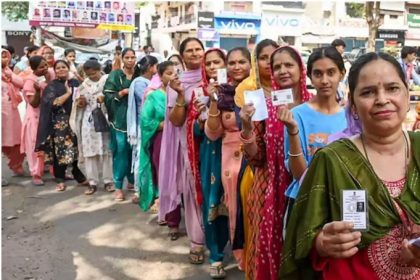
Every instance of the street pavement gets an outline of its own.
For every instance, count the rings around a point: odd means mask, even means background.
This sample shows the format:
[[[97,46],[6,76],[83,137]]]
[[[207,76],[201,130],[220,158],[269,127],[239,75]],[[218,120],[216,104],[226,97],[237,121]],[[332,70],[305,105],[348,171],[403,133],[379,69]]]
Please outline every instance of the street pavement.
[[[89,280],[94,279],[109,280],[113,279],[126,280],[145,279],[149,280],[180,279],[211,279],[208,275],[209,266],[207,261],[202,265],[193,265],[188,262],[189,243],[186,235],[183,220],[181,229],[182,235],[177,241],[170,241],[167,235],[169,229],[157,225],[157,215],[140,211],[137,205],[131,204],[128,200],[122,203],[113,201],[113,194],[106,193],[100,185],[98,192],[91,196],[84,195],[85,187],[79,187],[75,181],[67,181],[68,190],[56,193],[54,181],[50,175],[46,175],[46,185],[41,187],[32,186],[30,177],[11,177],[11,171],[7,168],[6,159],[2,157],[2,176],[9,180],[9,185],[2,188],[2,279],[12,280],[16,279],[51,280]],[[243,275],[233,263],[231,254],[227,253],[226,259],[228,279],[244,279]]]

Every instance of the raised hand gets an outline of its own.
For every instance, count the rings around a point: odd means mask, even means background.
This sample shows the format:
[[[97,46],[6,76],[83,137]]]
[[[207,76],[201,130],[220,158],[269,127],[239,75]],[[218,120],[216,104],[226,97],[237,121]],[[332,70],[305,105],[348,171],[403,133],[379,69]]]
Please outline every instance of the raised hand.
[[[241,109],[240,113],[240,117],[242,124],[244,130],[251,131],[253,130],[253,124],[251,119],[256,110],[253,103],[248,103],[250,104],[245,104]]]
[[[292,113],[288,108],[287,106],[280,106],[277,110],[277,116],[278,120],[282,121],[286,126],[289,132],[294,133],[297,131],[298,127],[297,123],[294,118]]]

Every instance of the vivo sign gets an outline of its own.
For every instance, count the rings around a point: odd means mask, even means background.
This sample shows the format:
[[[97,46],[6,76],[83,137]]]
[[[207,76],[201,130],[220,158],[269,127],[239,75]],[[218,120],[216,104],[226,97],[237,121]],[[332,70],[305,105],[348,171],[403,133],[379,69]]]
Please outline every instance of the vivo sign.
[[[258,32],[260,28],[260,20],[258,19],[242,19],[234,18],[236,19],[230,18],[221,18],[215,17],[215,28],[220,30],[241,31],[247,31]]]
[[[300,25],[300,20],[296,18],[287,18],[276,15],[277,16],[263,16],[263,25],[267,25],[270,27],[299,27]]]

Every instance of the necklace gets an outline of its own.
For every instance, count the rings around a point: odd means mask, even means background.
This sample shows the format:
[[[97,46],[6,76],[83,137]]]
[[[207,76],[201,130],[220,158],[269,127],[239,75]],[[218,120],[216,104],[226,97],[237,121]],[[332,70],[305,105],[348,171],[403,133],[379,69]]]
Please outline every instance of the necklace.
[[[405,132],[403,132],[403,134],[405,142],[405,147],[404,145],[405,151],[404,150],[405,158],[405,178],[407,178],[408,172],[408,164],[410,156],[410,149],[408,140]],[[360,136],[363,148],[364,154],[368,162],[372,168],[374,170],[373,166],[369,158],[366,147],[364,139],[363,134],[360,134]],[[380,179],[383,181],[386,181],[384,180]]]

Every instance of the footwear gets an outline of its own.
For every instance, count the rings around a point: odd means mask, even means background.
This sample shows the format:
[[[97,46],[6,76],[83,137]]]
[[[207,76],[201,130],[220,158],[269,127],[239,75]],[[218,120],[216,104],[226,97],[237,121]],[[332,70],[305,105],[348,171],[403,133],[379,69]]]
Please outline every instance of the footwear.
[[[138,204],[139,202],[139,198],[136,194],[131,197],[131,202],[134,204]]]
[[[69,174],[66,174],[65,176],[65,180],[69,181],[74,180],[74,176]]]
[[[78,183],[78,186],[89,186],[89,182],[90,181],[86,180],[80,183]]]
[[[42,177],[36,176],[35,175],[32,179],[32,184],[35,186],[42,186],[44,185],[44,181],[40,178]]]
[[[171,241],[174,241],[178,239],[179,237],[179,232],[177,228],[170,228],[170,232],[168,233],[168,237],[169,236]]]
[[[127,190],[130,191],[134,192],[135,190],[135,188],[133,184],[128,183],[127,186]]]
[[[66,190],[66,185],[63,183],[58,183],[60,184],[57,184],[55,189],[57,189],[55,190],[61,192]]]
[[[189,255],[189,259],[191,264],[203,264],[204,260],[204,249],[202,248],[191,249]]]
[[[17,177],[24,177],[25,173],[24,175],[24,171],[22,167],[20,167],[18,168],[14,170],[13,169],[14,175],[12,176]]]
[[[157,223],[159,226],[166,226],[167,224],[167,222],[163,220],[161,221],[158,220]]]
[[[221,262],[216,262],[218,263],[213,263],[210,267],[210,277],[213,279],[223,279],[226,277],[226,273]]]
[[[9,183],[6,179],[2,178],[2,187],[8,186],[9,184]]]
[[[115,192],[115,201],[124,201],[125,197],[124,199],[124,194],[122,190],[121,189],[117,189]]]
[[[97,190],[97,186],[95,185],[89,185],[87,190],[85,192],[84,191],[85,195],[90,195],[94,194]]]
[[[104,186],[105,191],[109,192],[113,192],[115,191],[115,187],[113,183],[111,182],[107,183],[105,183]]]

